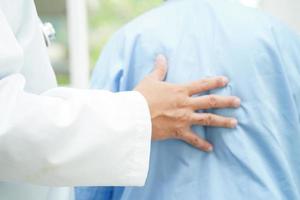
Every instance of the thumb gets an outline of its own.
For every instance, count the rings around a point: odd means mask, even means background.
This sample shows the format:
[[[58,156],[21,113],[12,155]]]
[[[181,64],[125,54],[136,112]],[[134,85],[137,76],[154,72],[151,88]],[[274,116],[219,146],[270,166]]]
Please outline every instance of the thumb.
[[[150,73],[149,77],[153,78],[154,79],[159,81],[163,81],[165,79],[167,72],[167,60],[165,56],[160,54],[160,55],[157,56],[155,62],[154,70]]]

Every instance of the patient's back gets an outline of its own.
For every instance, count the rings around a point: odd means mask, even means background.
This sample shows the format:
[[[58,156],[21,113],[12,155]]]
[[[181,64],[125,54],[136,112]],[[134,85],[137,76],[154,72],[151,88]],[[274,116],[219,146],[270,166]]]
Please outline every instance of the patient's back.
[[[198,133],[214,144],[214,153],[203,153],[180,141],[170,141],[156,142],[152,143],[150,170],[146,185],[142,188],[130,187],[123,189],[117,188],[108,199],[135,200],[223,200],[285,199],[289,200],[300,199],[300,122],[299,118],[300,104],[300,38],[278,22],[260,12],[220,0],[182,0],[167,3],[135,20],[120,30],[109,43],[103,53],[93,77],[93,87],[115,91],[131,90],[147,74],[152,70],[154,58],[161,53],[168,57],[169,70],[166,82],[185,83],[209,76],[224,75],[230,78],[230,84],[222,90],[210,91],[215,94],[240,96],[243,105],[238,109],[213,110],[210,112],[238,118],[239,124],[236,129],[194,127]],[[102,188],[101,190],[108,192],[109,188]]]

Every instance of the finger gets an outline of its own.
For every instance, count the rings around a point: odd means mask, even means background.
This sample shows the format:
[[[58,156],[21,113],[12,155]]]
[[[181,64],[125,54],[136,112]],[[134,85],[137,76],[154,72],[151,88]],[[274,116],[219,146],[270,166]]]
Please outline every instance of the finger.
[[[167,61],[166,57],[162,55],[158,55],[156,58],[155,63],[155,67],[154,69],[149,76],[150,77],[156,80],[163,81],[165,79],[167,72]]]
[[[234,128],[237,126],[238,122],[236,119],[232,118],[225,117],[213,114],[207,113],[194,113],[191,118],[191,121],[193,125],[210,126],[219,127],[230,128]]]
[[[223,87],[227,85],[229,81],[227,77],[221,76],[217,77],[208,78],[204,79],[189,83],[186,86],[188,90],[190,95],[192,95],[215,89]]]
[[[211,152],[213,150],[213,146],[208,142],[200,137],[196,134],[191,131],[188,131],[181,135],[179,139],[180,139],[193,146],[203,151],[207,152]]]
[[[209,95],[208,95],[204,95],[206,96],[194,97],[196,98],[190,98],[190,102],[193,109],[196,110],[208,109],[217,108],[235,108],[239,107],[241,102],[239,98],[238,97],[230,96]]]

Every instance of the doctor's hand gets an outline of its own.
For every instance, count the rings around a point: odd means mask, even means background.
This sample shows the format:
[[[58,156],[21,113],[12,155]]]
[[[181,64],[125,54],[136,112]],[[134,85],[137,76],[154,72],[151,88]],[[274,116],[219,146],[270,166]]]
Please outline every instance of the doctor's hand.
[[[237,126],[237,119],[229,118],[208,113],[197,113],[196,110],[203,110],[215,108],[227,108],[229,107],[236,108],[240,106],[240,99],[232,96],[224,97],[226,96],[207,95],[192,97],[194,95],[214,89],[223,87],[227,85],[228,81],[227,77],[219,77],[207,78],[184,85],[177,85],[164,82],[167,71],[167,59],[161,55],[157,57],[154,71],[143,80],[140,83],[135,89],[143,95],[147,101],[149,106],[152,122],[152,139],[154,140],[177,139],[182,140],[201,150],[209,152],[213,150],[213,146],[207,141],[202,138],[192,131],[191,126],[193,125],[210,126],[233,128]]]

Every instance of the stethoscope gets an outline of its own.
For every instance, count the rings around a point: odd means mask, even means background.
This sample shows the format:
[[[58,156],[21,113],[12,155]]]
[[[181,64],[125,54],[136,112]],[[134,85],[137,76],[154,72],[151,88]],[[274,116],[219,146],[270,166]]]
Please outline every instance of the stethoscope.
[[[55,29],[52,24],[48,22],[44,23],[41,22],[41,28],[43,35],[46,46],[48,47],[50,46],[52,41],[55,39],[56,33]]]

